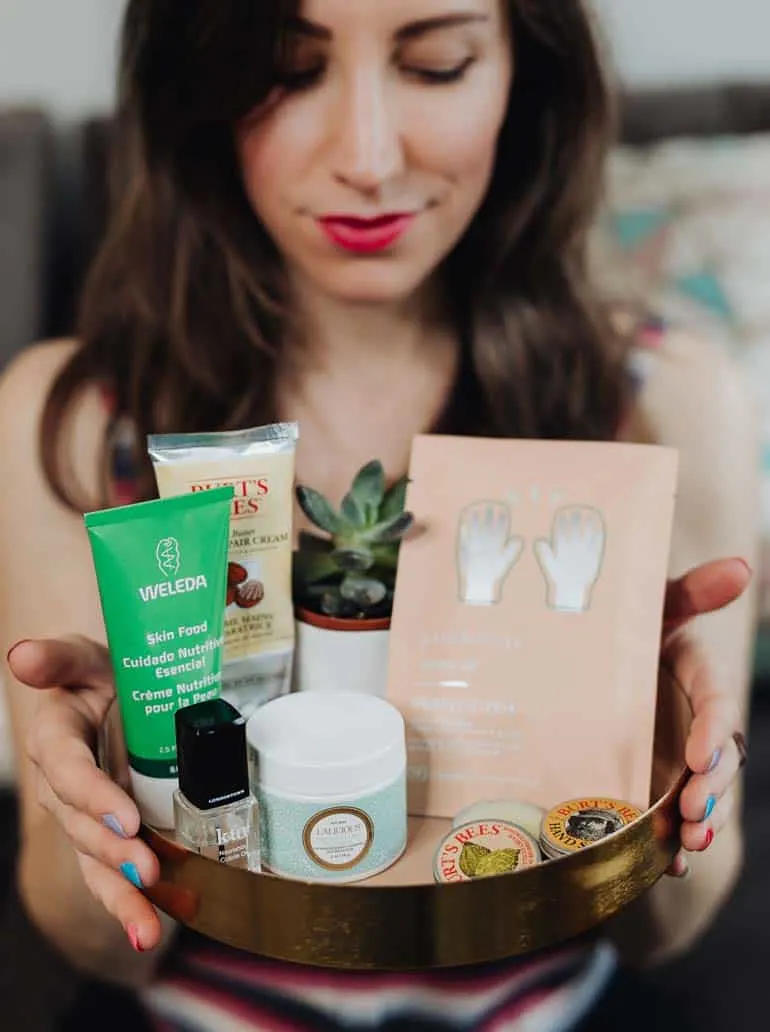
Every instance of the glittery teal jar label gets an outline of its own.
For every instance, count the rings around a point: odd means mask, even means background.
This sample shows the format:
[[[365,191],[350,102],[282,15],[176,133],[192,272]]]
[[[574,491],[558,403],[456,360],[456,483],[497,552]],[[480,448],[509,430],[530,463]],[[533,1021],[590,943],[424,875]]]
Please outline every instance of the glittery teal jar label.
[[[274,873],[299,880],[349,882],[369,877],[391,866],[403,852],[406,844],[406,778],[404,773],[392,783],[369,795],[340,801],[330,800],[324,804],[317,801],[302,801],[281,796],[259,787],[258,792],[260,807],[263,864]]]

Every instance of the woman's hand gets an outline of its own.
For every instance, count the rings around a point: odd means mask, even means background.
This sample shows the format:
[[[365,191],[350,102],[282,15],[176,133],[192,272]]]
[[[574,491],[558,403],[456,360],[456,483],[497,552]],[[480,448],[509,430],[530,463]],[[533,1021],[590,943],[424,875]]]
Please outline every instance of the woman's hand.
[[[741,559],[731,559],[708,563],[694,569],[680,579],[669,583],[666,597],[662,659],[687,694],[693,711],[693,719],[686,747],[686,763],[692,774],[681,796],[680,806],[683,819],[681,842],[684,850],[701,852],[709,848],[715,837],[728,821],[734,805],[736,779],[746,760],[746,748],[743,733],[743,717],[735,700],[717,683],[706,657],[683,629],[694,617],[721,609],[738,599],[746,591],[751,579],[751,571]],[[677,877],[687,875],[689,868],[681,853],[669,872]]]
[[[8,653],[9,668],[18,681],[42,692],[33,729],[27,743],[28,756],[37,769],[39,802],[60,825],[76,853],[89,892],[121,923],[134,949],[141,952],[157,945],[162,934],[158,914],[139,888],[153,886],[159,878],[158,858],[137,836],[140,825],[139,811],[130,796],[97,766],[95,753],[98,737],[115,698],[112,670],[107,649],[84,637],[18,642]]]

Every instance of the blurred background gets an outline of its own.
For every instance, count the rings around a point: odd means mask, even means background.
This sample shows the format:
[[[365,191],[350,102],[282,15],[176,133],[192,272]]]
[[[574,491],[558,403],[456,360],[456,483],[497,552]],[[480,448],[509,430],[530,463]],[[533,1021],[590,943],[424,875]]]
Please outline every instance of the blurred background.
[[[763,0],[594,0],[620,99],[621,131],[608,165],[606,202],[594,230],[596,273],[608,291],[643,297],[662,314],[719,340],[743,368],[756,393],[763,439],[763,523],[768,544],[760,572],[763,628],[757,638],[750,762],[746,795],[747,863],[741,883],[717,924],[693,954],[644,979],[651,996],[666,1003],[655,1028],[726,1030],[767,1027],[762,979],[770,952],[770,805],[770,694],[767,689],[770,671],[770,606],[770,2]],[[0,367],[35,339],[71,333],[83,273],[103,230],[106,204],[104,173],[109,114],[114,98],[115,51],[124,0],[0,0]],[[0,777],[3,788],[0,816],[0,879],[8,877],[13,855],[13,764],[0,705]],[[637,1027],[631,1010],[624,1028]]]

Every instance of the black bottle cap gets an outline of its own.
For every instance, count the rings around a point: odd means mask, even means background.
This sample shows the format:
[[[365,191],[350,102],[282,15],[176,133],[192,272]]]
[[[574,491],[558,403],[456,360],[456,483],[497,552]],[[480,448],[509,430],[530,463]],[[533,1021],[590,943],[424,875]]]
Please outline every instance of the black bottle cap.
[[[216,699],[177,709],[175,716],[179,785],[181,792],[191,804],[201,810],[207,810],[239,801],[250,795],[246,741],[246,720],[234,707],[223,699]]]

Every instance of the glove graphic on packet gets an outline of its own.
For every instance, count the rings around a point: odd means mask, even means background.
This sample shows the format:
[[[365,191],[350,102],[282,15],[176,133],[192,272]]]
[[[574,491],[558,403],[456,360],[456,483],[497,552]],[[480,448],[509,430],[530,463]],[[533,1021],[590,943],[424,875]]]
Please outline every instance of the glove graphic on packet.
[[[601,513],[592,508],[576,506],[560,509],[554,517],[551,539],[538,539],[533,546],[547,585],[547,603],[549,607],[558,611],[580,613],[590,609],[592,591],[598,579],[603,561],[606,537],[604,522]]]
[[[500,603],[502,586],[508,574],[519,558],[523,549],[524,538],[511,536],[511,520],[509,508],[500,502],[483,501],[474,503],[464,510],[460,517],[457,542],[458,584],[460,602],[476,606],[488,606]]]

